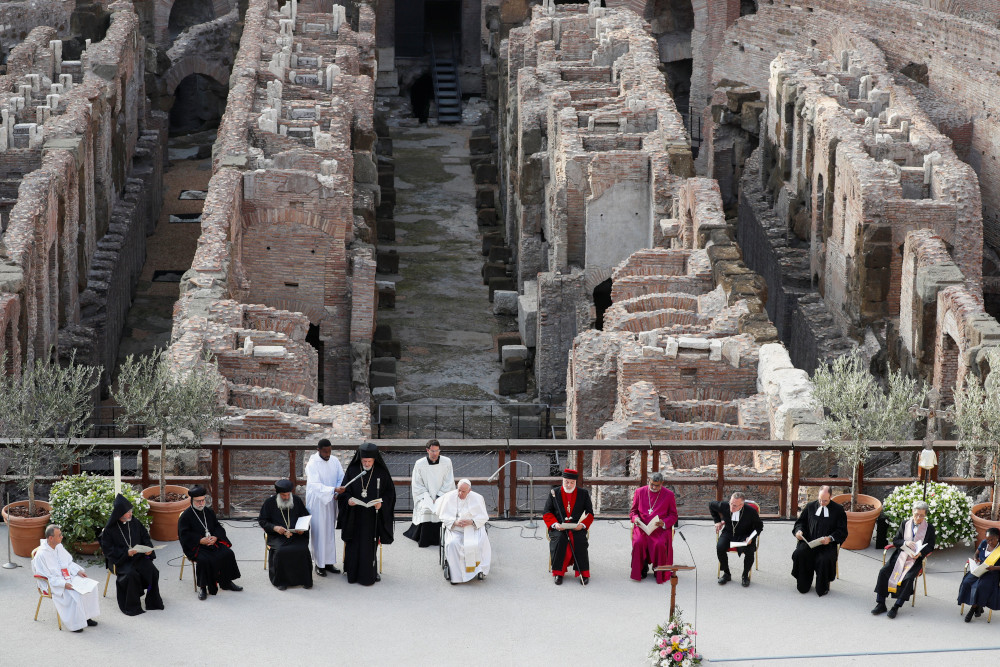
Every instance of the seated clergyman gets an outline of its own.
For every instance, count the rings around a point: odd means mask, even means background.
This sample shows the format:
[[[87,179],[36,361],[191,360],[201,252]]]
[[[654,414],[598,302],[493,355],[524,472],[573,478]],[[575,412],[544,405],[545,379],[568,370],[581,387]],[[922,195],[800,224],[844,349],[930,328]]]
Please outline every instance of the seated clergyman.
[[[241,592],[242,587],[232,582],[241,576],[232,547],[225,530],[212,509],[207,506],[206,489],[201,486],[196,486],[189,491],[191,506],[180,515],[178,522],[178,531],[180,544],[185,555],[193,564],[199,589],[198,596],[199,600],[205,600],[208,594],[215,595],[219,589]]]
[[[153,564],[155,554],[148,530],[133,516],[132,505],[121,493],[115,499],[110,519],[101,534],[100,542],[109,569],[114,568],[116,573],[117,600],[122,613],[132,616],[144,613],[140,602],[144,594],[146,610],[162,610],[164,606],[158,587],[158,570]]]
[[[309,530],[296,528],[299,519],[310,515],[302,499],[292,493],[294,487],[290,480],[284,479],[276,482],[274,486],[276,493],[264,501],[258,517],[258,522],[267,535],[267,543],[270,550],[268,565],[269,578],[272,584],[280,590],[286,590],[288,586],[302,586],[307,589],[312,587],[312,561],[309,550]]]
[[[445,554],[448,562],[451,584],[468,582],[478,575],[481,579],[490,572],[491,549],[485,525],[489,518],[483,496],[471,490],[471,482],[466,479],[461,479],[457,489],[447,493],[439,499],[435,507],[436,514],[440,517],[445,529]]]
[[[630,511],[630,519],[633,525],[632,532],[632,550],[631,579],[638,581],[647,578],[649,567],[673,565],[672,536],[678,517],[674,493],[663,485],[664,478],[661,473],[654,471],[647,486],[640,487],[635,491]],[[670,579],[671,571],[655,571],[655,579],[657,583],[664,583]]]
[[[45,530],[45,537],[40,543],[32,560],[32,568],[35,574],[47,577],[50,588],[52,599],[61,620],[68,630],[79,633],[87,626],[97,626],[98,622],[94,618],[100,614],[99,599],[96,583],[89,582],[89,590],[84,592],[73,585],[75,580],[88,578],[84,569],[76,563],[62,544],[62,534],[60,526],[51,523]],[[83,582],[76,585],[84,589]]]
[[[561,585],[568,568],[573,565],[575,577],[580,577],[582,585],[587,585],[590,579],[589,558],[589,539],[587,533],[593,521],[593,508],[589,492],[577,486],[578,471],[566,468],[562,473],[563,481],[561,485],[552,488],[546,501],[543,518],[548,529],[551,569],[555,585]]]
[[[455,485],[452,462],[449,458],[440,454],[440,443],[436,440],[429,440],[426,445],[426,457],[419,459],[413,467],[411,486],[411,496],[413,504],[412,525],[404,532],[405,536],[417,542],[420,547],[438,545],[441,520],[435,511],[435,504],[443,495],[455,489]]]
[[[840,504],[831,501],[831,488],[825,485],[820,488],[816,500],[809,503],[804,507],[793,527],[793,533],[798,541],[792,556],[793,563],[792,576],[796,578],[798,592],[805,594],[811,589],[814,575],[816,580],[816,592],[818,596],[825,596],[829,591],[830,582],[836,577],[837,547],[847,538],[847,519],[846,512]]]
[[[986,537],[980,544],[970,565],[975,564],[964,576],[959,588],[958,603],[972,605],[964,619],[967,623],[980,616],[985,608],[1000,610],[1000,529],[991,526],[986,532]],[[977,576],[976,569],[983,570]]]
[[[919,575],[926,557],[934,549],[935,535],[934,527],[927,521],[928,503],[918,500],[913,506],[912,518],[902,523],[892,544],[896,549],[879,572],[875,590],[877,604],[872,610],[872,615],[878,615],[887,611],[885,600],[890,594],[896,598],[894,606],[888,610],[888,618],[895,618],[899,610],[913,592],[916,579]]]

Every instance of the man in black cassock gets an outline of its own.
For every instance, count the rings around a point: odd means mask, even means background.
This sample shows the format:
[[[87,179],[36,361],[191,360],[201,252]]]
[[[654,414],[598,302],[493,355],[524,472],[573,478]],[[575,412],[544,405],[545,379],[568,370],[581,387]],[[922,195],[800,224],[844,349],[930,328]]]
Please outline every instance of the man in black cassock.
[[[338,524],[345,544],[345,559],[344,570],[349,582],[370,585],[380,580],[377,561],[379,543],[390,545],[393,541],[393,523],[395,500],[395,492],[392,479],[375,443],[366,442],[360,446],[345,473],[345,491],[339,494]],[[357,503],[367,503],[378,499],[382,500],[371,507],[362,507]]]
[[[162,610],[164,606],[158,590],[158,571],[152,562],[155,558],[155,552],[139,553],[134,547],[141,545],[152,548],[152,542],[149,533],[139,520],[133,517],[132,505],[123,495],[118,494],[114,501],[111,517],[101,533],[100,541],[107,569],[115,567],[118,606],[125,615],[134,616],[144,613],[140,600],[146,594],[146,610]]]
[[[892,544],[895,550],[880,571],[876,583],[876,605],[871,614],[876,615],[887,612],[888,618],[895,618],[903,605],[914,591],[915,583],[924,565],[924,559],[933,551],[935,544],[935,529],[927,520],[929,505],[923,501],[916,501],[913,506],[912,518],[902,523]],[[891,610],[886,608],[885,601],[890,595],[897,599]]]
[[[303,500],[292,493],[294,487],[290,480],[284,479],[276,482],[274,486],[276,494],[264,501],[258,517],[258,522],[267,535],[267,543],[270,548],[268,571],[271,583],[280,590],[285,591],[287,587],[300,585],[307,589],[312,587],[312,562],[309,550],[309,531],[294,531],[298,518],[309,515]]]
[[[741,492],[734,492],[728,502],[710,501],[709,506],[718,536],[717,545],[717,554],[720,570],[719,584],[723,585],[732,579],[728,562],[728,553],[731,542],[746,542],[755,531],[759,535],[763,529],[763,524],[756,509],[745,501],[745,495]],[[737,548],[737,555],[744,555],[744,567],[741,582],[743,587],[748,587],[757,545],[756,537],[744,547]]]
[[[578,471],[566,468],[562,473],[563,483],[552,488],[546,502],[543,518],[548,530],[551,570],[556,585],[562,585],[564,577],[570,566],[573,566],[575,577],[581,577],[581,585],[587,585],[590,578],[588,546],[589,542],[587,533],[594,520],[592,503],[588,491],[577,487]],[[576,528],[568,528],[573,524]]]
[[[214,511],[206,506],[206,489],[201,486],[196,486],[189,491],[191,506],[180,515],[178,522],[179,541],[186,557],[191,561],[199,589],[198,596],[199,600],[206,600],[208,594],[216,595],[219,588],[232,591],[243,591],[242,587],[232,582],[241,576],[238,566],[224,527],[217,519]]]
[[[836,577],[836,566],[839,546],[847,538],[847,517],[844,508],[838,503],[831,502],[831,490],[829,486],[821,486],[816,500],[809,503],[804,507],[793,527],[793,533],[799,541],[792,555],[793,564],[792,575],[797,581],[797,588],[800,593],[806,593],[811,589],[814,572],[816,579],[816,592],[819,597],[828,594],[830,582]],[[813,548],[809,547],[808,542],[822,537],[822,543]]]

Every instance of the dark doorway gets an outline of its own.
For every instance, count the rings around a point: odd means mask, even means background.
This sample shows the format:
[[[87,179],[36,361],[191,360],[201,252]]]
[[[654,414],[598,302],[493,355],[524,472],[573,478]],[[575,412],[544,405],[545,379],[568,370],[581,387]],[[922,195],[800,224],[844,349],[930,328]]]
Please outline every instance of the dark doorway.
[[[684,59],[662,64],[671,96],[674,100],[676,107],[681,114],[688,113],[690,106],[690,94],[693,63],[693,59]]]
[[[612,280],[609,278],[596,286],[593,292],[593,297],[595,308],[595,328],[598,330],[603,330],[605,312],[612,304],[611,294],[612,288]]]
[[[170,111],[170,135],[174,136],[214,129],[218,127],[225,109],[228,93],[228,88],[210,77],[199,74],[192,74],[182,80],[175,90],[175,99]]]
[[[310,324],[305,341],[316,349],[318,358],[317,391],[317,402],[324,404],[324,368],[325,364],[324,353],[324,344],[320,336],[320,331],[319,326]]]
[[[434,39],[434,44],[440,55],[451,49],[451,45],[455,44],[457,48],[461,43],[461,30],[462,4],[461,0],[407,0],[396,2],[395,11],[396,57],[419,58],[427,55],[430,39]]]

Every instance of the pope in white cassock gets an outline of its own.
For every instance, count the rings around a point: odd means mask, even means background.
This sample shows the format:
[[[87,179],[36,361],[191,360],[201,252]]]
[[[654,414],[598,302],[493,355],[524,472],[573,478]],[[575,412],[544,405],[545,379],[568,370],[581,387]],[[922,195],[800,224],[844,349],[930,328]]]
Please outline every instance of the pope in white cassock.
[[[445,529],[445,553],[450,573],[450,580],[452,584],[467,582],[477,576],[481,579],[490,573],[491,549],[486,528],[486,524],[489,518],[482,495],[471,491],[471,482],[466,479],[461,479],[457,489],[442,496],[435,507]]]
[[[81,632],[84,627],[98,625],[97,621],[91,620],[100,614],[99,604],[98,587],[95,581],[87,579],[84,569],[73,561],[72,557],[62,545],[62,533],[58,525],[51,524],[46,527],[45,538],[41,540],[32,560],[32,568],[35,574],[46,577],[51,588],[52,599],[63,625],[70,631]],[[40,580],[35,580],[40,589],[46,585]],[[85,587],[90,590],[82,592]]]
[[[418,542],[420,548],[440,544],[440,535],[441,521],[434,509],[435,503],[445,494],[455,489],[455,485],[452,462],[449,458],[440,454],[440,446],[437,440],[429,440],[426,445],[427,456],[418,460],[414,465],[411,484],[411,493],[413,505],[412,525],[404,532],[405,536]]]
[[[344,491],[343,486],[344,470],[339,460],[332,456],[332,446],[330,441],[324,438],[318,442],[317,451],[310,458],[305,467],[306,481],[306,506],[312,516],[310,527],[310,539],[317,575],[325,577],[327,572],[340,573],[335,564],[337,562],[335,529],[337,508],[336,496]]]

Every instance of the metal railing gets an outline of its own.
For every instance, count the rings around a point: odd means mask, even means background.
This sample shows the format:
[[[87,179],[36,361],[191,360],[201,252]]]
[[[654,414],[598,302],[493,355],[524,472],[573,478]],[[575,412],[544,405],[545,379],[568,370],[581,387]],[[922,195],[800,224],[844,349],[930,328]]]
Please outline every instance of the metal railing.
[[[647,484],[649,472],[661,468],[665,457],[673,457],[676,463],[687,457],[698,464],[686,469],[666,468],[667,483],[681,498],[688,491],[696,492],[688,506],[678,506],[683,517],[706,517],[708,500],[723,500],[731,491],[748,489],[773,498],[761,514],[768,517],[791,518],[797,514],[806,489],[825,484],[847,488],[851,480],[837,470],[830,452],[821,451],[822,442],[764,441],[561,440],[557,451],[552,440],[441,440],[442,451],[455,461],[456,476],[466,477],[495,500],[492,510],[505,517],[525,516],[530,502],[540,508],[539,497],[528,498],[527,493],[533,486],[543,501],[549,486],[560,483],[559,468],[572,464],[581,474],[581,483],[592,489],[612,489],[629,498],[632,488]],[[203,464],[194,475],[167,475],[166,483],[186,485],[203,484],[210,490],[213,508],[224,517],[256,512],[260,501],[278,478],[287,477],[297,484],[304,482],[302,470],[306,458],[316,449],[313,440],[226,440],[203,443],[196,458]],[[141,440],[116,439],[85,441],[95,445],[94,456],[66,472],[95,471],[93,463],[100,456],[106,460],[111,450],[131,450],[139,452],[134,475],[125,474],[124,481],[148,487],[155,481],[150,469],[150,450],[157,450],[156,444]],[[873,477],[862,468],[859,472],[859,491],[911,483],[919,479],[916,457],[923,445],[918,440],[900,444],[873,444],[873,455],[899,456],[910,473]],[[423,455],[424,440],[380,440],[379,447],[389,465],[400,498],[408,498],[411,464]],[[949,461],[958,455],[956,442],[939,440],[933,444],[940,463],[930,478],[971,489],[990,486],[989,479],[967,475],[938,475],[938,470],[949,470]],[[623,455],[637,464],[625,467],[622,475],[593,475],[588,472],[602,467],[598,460],[609,453]],[[345,455],[361,444],[361,440],[335,441],[335,447]],[[606,517],[622,516],[628,509],[619,505],[602,508],[600,515]],[[515,459],[531,460],[539,475],[524,475]],[[749,457],[772,457],[766,466],[749,466],[739,462]],[[397,514],[407,514],[406,502],[396,504]],[[57,480],[58,475],[38,479],[43,484]],[[241,507],[238,498],[245,498],[246,507]]]
[[[559,412],[566,409],[542,404],[460,403],[437,404],[424,403],[379,404],[373,429],[376,439],[406,438],[466,438],[543,439],[554,437],[553,424],[559,420]]]

